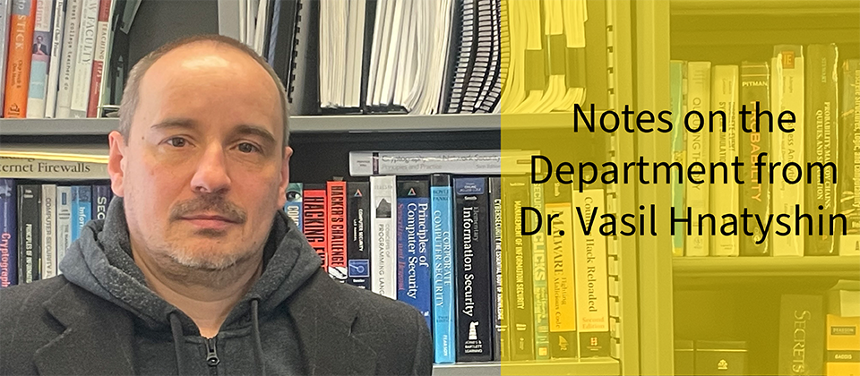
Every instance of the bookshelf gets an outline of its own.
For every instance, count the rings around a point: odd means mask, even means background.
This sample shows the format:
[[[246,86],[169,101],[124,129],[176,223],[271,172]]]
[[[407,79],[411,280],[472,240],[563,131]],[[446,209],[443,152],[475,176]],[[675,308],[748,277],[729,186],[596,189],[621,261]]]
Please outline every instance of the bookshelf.
[[[291,116],[291,145],[296,151],[292,161],[291,176],[298,181],[321,181],[332,176],[348,176],[348,152],[352,150],[457,149],[499,149],[502,116],[495,114],[456,114],[424,116],[400,115],[321,116]],[[642,367],[653,354],[653,320],[662,321],[647,298],[652,290],[651,273],[641,273],[643,266],[655,272],[666,269],[652,263],[650,252],[641,252],[640,239],[633,237],[620,237],[610,241],[609,249],[611,334],[612,340],[612,357],[542,362],[491,363],[434,365],[434,375],[558,374],[563,375],[624,375],[657,374]],[[105,136],[117,127],[117,118],[95,119],[0,119],[0,135],[4,149],[14,149],[16,145],[37,145],[46,149],[61,147],[93,148],[106,146]],[[202,3],[194,5],[206,8],[198,29],[193,22],[175,26],[177,16],[191,10],[176,11],[175,7],[191,7],[175,4],[161,10],[153,3],[144,3],[130,35],[131,60],[135,61],[150,50],[175,37],[200,32],[213,32],[215,17],[221,34],[231,35],[232,0],[219,0],[217,13],[208,5]],[[631,1],[590,1],[588,5],[605,7],[607,18],[606,32],[610,103],[614,106],[633,103],[634,88]],[[539,150],[542,140],[529,137],[532,129],[562,128],[571,123],[572,112],[534,115],[504,115],[506,124],[514,124],[513,129],[531,146]],[[621,161],[634,160],[637,140],[632,134],[620,133],[604,137],[606,158]],[[618,185],[609,195],[617,212],[634,212],[641,198],[632,185]],[[160,15],[166,12],[172,15],[170,20],[158,21]],[[149,29],[160,32],[147,40]],[[659,197],[656,191],[649,194]]]
[[[640,322],[649,322],[640,329],[640,354],[640,371],[644,374],[674,374],[674,337],[722,335],[747,339],[751,358],[757,362],[748,369],[749,374],[776,374],[780,295],[787,293],[822,292],[841,279],[860,280],[860,256],[804,257],[672,257],[672,237],[667,226],[662,228],[658,225],[656,237],[640,237],[638,278],[641,304]],[[737,64],[744,60],[770,60],[775,44],[837,43],[840,57],[860,57],[860,2],[839,0],[817,1],[780,0],[745,1],[725,0],[634,1],[635,48],[636,104],[641,109],[669,108],[669,61],[673,59],[710,61],[714,64]],[[670,138],[659,135],[636,135],[637,153],[647,159],[672,160]],[[638,188],[639,203],[670,207],[669,186],[653,186]]]

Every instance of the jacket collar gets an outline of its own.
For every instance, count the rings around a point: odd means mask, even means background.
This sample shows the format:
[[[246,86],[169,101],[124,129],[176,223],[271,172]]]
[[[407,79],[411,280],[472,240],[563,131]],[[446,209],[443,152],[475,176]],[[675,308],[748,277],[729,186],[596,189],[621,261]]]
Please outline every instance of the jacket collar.
[[[42,305],[64,328],[61,334],[35,353],[35,364],[40,374],[134,374],[133,342],[134,330],[132,321],[126,311],[68,282],[51,298]],[[302,345],[306,373],[312,375],[324,375],[375,374],[376,352],[352,334],[352,326],[357,317],[358,311],[353,305],[343,305],[352,300],[342,296],[343,289],[320,268],[290,300],[288,309],[295,322],[299,341]]]

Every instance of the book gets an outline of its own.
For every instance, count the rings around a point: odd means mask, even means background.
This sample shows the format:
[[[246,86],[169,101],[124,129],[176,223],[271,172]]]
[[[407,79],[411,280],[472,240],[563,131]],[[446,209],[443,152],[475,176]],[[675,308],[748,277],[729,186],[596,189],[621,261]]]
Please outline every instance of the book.
[[[326,185],[327,187],[327,209],[328,213],[327,218],[327,238],[326,252],[329,259],[327,271],[332,278],[341,283],[345,283],[347,278],[347,256],[346,243],[347,239],[346,208],[346,181],[328,181]]]
[[[53,4],[54,6],[54,13],[52,29],[51,54],[48,67],[48,75],[46,83],[46,95],[44,105],[44,113],[41,115],[47,118],[55,118],[56,102],[58,91],[58,86],[60,74],[64,32],[65,28],[64,21],[66,16],[67,0],[55,0]]]
[[[839,152],[841,156],[839,171],[838,185],[839,213],[845,215],[844,229],[836,228],[839,239],[839,255],[860,255],[860,59],[851,59],[843,61],[842,68],[842,101],[840,105],[841,113],[839,132]]]
[[[532,155],[540,154],[539,151],[523,150],[502,153],[498,150],[431,150],[427,151],[353,151],[349,152],[350,175],[355,176],[388,175],[423,175],[437,173],[443,173],[477,175],[496,175],[503,171],[507,173],[530,173]],[[539,167],[536,172],[541,172]]]
[[[396,192],[396,178],[392,175],[386,176],[370,176],[371,206],[372,213],[371,220],[371,257],[372,277],[371,288],[374,292],[393,299],[397,298],[396,271],[396,251],[397,237],[395,221],[397,217]]]
[[[827,313],[843,317],[855,317],[860,316],[860,281],[841,280],[827,292]]]
[[[73,241],[79,238],[84,227],[92,218],[92,187],[88,185],[77,185],[72,187],[72,218],[71,239]]]
[[[0,91],[0,104],[4,103],[5,93],[6,65],[8,49],[4,46],[8,46],[7,40],[10,36],[8,32],[10,23],[11,13],[11,8],[13,0],[0,0],[0,30],[5,31],[0,33],[0,47],[0,60],[0,88],[4,89]],[[3,111],[0,109],[0,118],[3,118]]]
[[[738,85],[739,73],[737,65],[715,65],[713,69],[713,76],[711,102],[711,110],[716,111],[722,111],[726,117],[714,117],[714,131],[711,136],[711,161],[730,165],[739,155],[738,143],[739,139],[738,105]],[[730,175],[727,170],[723,176],[715,176],[715,183],[711,188],[711,208],[714,213],[731,213],[737,216],[740,205],[739,197],[740,187]],[[711,236],[712,243],[710,251],[710,256],[739,256],[739,236]],[[721,227],[726,224],[726,220],[722,220],[718,223]]]
[[[66,7],[65,24],[63,35],[63,43],[60,68],[60,72],[56,102],[56,108],[54,111],[56,118],[67,118],[71,117],[70,108],[74,81],[75,69],[75,60],[78,48],[80,27],[82,17],[84,0],[68,0]]]
[[[0,288],[18,284],[18,256],[17,229],[18,225],[17,208],[18,203],[17,198],[17,188],[15,179],[4,178],[0,178]]]
[[[683,107],[686,82],[686,62],[682,61],[674,60],[670,62],[670,108],[672,115],[671,122],[675,125],[670,135],[671,139],[671,148],[672,162],[685,165],[684,131],[683,124]],[[672,207],[677,208],[683,208],[685,203],[685,191],[683,185],[677,183],[677,176],[678,172],[672,172],[671,181],[671,197]],[[676,222],[673,227],[672,234],[673,256],[684,256],[684,251],[685,229],[682,223]]]
[[[327,225],[328,205],[326,195],[326,188],[325,184],[305,184],[303,188],[302,206],[303,221],[303,233],[305,237],[321,259],[321,266],[323,270],[328,271],[329,259],[327,252],[328,236]]]
[[[822,375],[824,370],[824,360],[825,318],[823,296],[814,295],[786,294],[781,297],[780,303],[779,320],[778,373],[782,375]]]
[[[580,313],[576,308],[577,302],[575,241],[582,236],[575,232],[576,225],[573,204],[574,197],[570,185],[555,182],[545,190],[545,206],[547,218],[547,232],[552,234],[547,237],[547,249],[550,268],[547,277],[549,300],[549,309],[550,353],[552,358],[574,358],[578,356],[579,345],[577,331],[577,318]]]
[[[456,332],[454,290],[454,252],[452,246],[454,241],[453,234],[453,189],[451,176],[447,174],[432,174],[430,178],[430,192],[433,233],[432,237],[433,257],[433,333],[436,363],[454,363],[456,359]]]
[[[45,279],[57,276],[56,234],[56,192],[57,188],[56,184],[42,184],[41,217],[41,250],[40,278]]]
[[[72,242],[72,186],[58,186],[56,193],[57,198],[56,203],[56,210],[57,214],[56,225],[56,238],[57,244],[56,249],[58,266],[63,259],[68,248]],[[58,268],[58,274],[61,274],[59,270]]]
[[[432,270],[431,234],[429,230],[430,221],[430,201],[429,182],[425,180],[401,180],[396,183],[397,205],[397,299],[413,306],[421,312],[425,319],[429,329],[433,328],[431,315],[432,297],[431,269]]]
[[[348,275],[347,280],[348,284],[366,289],[371,289],[370,240],[370,187],[369,182],[355,182],[349,181],[347,185],[347,224],[348,228],[347,249]]]
[[[9,0],[13,2],[10,20],[8,41],[16,41],[8,44],[8,53],[6,57],[6,65],[5,78],[3,118],[25,118],[30,78],[30,71],[32,56],[32,47],[30,43],[33,39],[37,6],[34,0]]]
[[[41,186],[37,184],[23,184],[18,186],[18,206],[17,210],[18,218],[18,228],[19,232],[18,237],[20,243],[18,251],[18,270],[19,284],[29,283],[40,279],[39,273],[40,269],[41,229],[41,221],[40,217],[41,209]]]
[[[34,32],[32,42],[32,52],[28,93],[26,118],[43,118],[45,111],[45,100],[47,92],[48,67],[50,62],[52,43],[52,25],[54,6],[53,0],[36,0],[36,15],[34,25]]]
[[[825,375],[832,376],[860,375],[860,317],[844,317],[828,314],[826,317],[826,347],[827,351],[826,356]]]
[[[299,231],[303,231],[302,221],[303,219],[302,205],[303,183],[289,183],[286,193],[286,202],[284,208],[284,210],[288,217],[296,224]]]
[[[770,73],[768,62],[745,62],[740,65],[740,108],[749,112],[746,116],[741,118],[741,129],[739,155],[744,164],[739,170],[742,180],[739,212],[766,218],[771,214],[771,208],[769,176],[766,169],[762,169],[762,175],[758,175],[758,169],[753,165],[764,152],[771,156],[770,134],[767,124],[761,124],[762,119],[767,119],[764,115],[758,115],[770,109],[770,91],[769,87]],[[759,226],[753,226],[752,235],[741,236],[740,256],[771,256],[770,234],[764,234]],[[763,161],[770,161],[768,157]]]
[[[502,346],[507,345],[507,341],[502,338],[504,330],[506,333],[505,310],[505,301],[503,286],[503,221],[502,213],[504,209],[501,188],[502,185],[500,176],[489,177],[489,191],[491,211],[492,235],[492,270],[491,274],[493,279],[491,286],[493,295],[492,308],[495,328],[493,350],[493,360],[502,361]]]
[[[704,61],[691,61],[687,63],[688,93],[686,100],[688,111],[685,115],[685,123],[689,123],[689,128],[698,132],[686,131],[686,149],[685,153],[687,165],[699,164],[703,167],[709,165],[710,157],[709,121],[711,86],[711,63]],[[690,210],[689,223],[686,233],[684,256],[708,256],[710,252],[710,238],[708,229],[700,227],[699,216],[712,213],[710,206],[710,184],[706,181],[700,185],[688,180],[685,187],[686,205]]]
[[[521,227],[529,223],[524,216],[532,200],[532,193],[529,187],[529,178],[525,175],[502,175],[503,204],[503,217],[508,218],[504,223],[503,231],[504,235],[503,251],[504,257],[503,264],[505,276],[503,276],[508,305],[507,328],[508,346],[504,349],[510,351],[510,361],[530,360],[534,358],[535,335],[534,330],[535,321],[534,308],[534,301],[531,293],[533,288],[533,274],[531,240]]]
[[[579,335],[579,358],[598,357],[607,357],[610,353],[609,313],[607,243],[606,237],[599,233],[600,218],[606,211],[604,189],[597,185],[593,185],[581,192],[573,190],[573,206],[579,219],[574,221],[574,254],[577,321],[577,331]]]
[[[107,167],[107,163],[97,163],[70,161],[51,160],[32,158],[12,158],[0,156],[0,172],[5,177],[19,179],[39,179],[62,180],[79,180],[102,179],[108,178]]]
[[[535,348],[534,360],[545,360],[550,358],[549,313],[548,272],[549,264],[545,231],[538,231],[528,237],[531,245],[532,272],[532,292],[534,319],[534,334]],[[543,184],[527,184],[530,190],[531,198],[530,206],[536,209],[540,213],[545,213]],[[529,213],[521,220],[529,224],[527,228],[534,230],[542,219],[535,213]]]

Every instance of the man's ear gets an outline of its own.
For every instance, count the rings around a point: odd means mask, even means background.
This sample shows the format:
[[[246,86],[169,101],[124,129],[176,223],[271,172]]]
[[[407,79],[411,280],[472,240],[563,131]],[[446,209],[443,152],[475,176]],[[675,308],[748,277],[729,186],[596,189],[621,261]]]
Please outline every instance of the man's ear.
[[[289,184],[289,163],[293,150],[287,145],[284,149],[282,164],[280,174],[280,179],[278,192],[279,192],[278,204],[278,208],[283,208],[287,200],[286,195],[286,191]]]
[[[123,136],[117,131],[112,131],[109,135],[109,146],[108,173],[111,180],[111,187],[114,195],[122,197],[124,196],[124,191],[123,187],[125,164],[124,154],[126,144]]]

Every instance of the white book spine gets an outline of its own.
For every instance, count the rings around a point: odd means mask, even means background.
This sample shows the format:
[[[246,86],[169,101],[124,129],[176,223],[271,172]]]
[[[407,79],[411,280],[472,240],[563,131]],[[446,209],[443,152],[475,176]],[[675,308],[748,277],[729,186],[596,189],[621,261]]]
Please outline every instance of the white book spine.
[[[27,110],[27,118],[43,118],[45,113],[45,98],[47,91],[48,67],[52,52],[49,50],[52,42],[52,32],[53,4],[52,0],[38,0],[36,4],[37,9],[36,12],[35,25],[32,44],[32,55],[30,71],[30,79],[28,93]]]
[[[48,77],[46,91],[46,96],[44,109],[45,111],[44,116],[47,118],[55,118],[56,106],[63,48],[65,13],[65,8],[66,0],[55,0],[52,41],[51,54],[48,72]]]
[[[57,216],[56,225],[56,239],[57,243],[56,247],[57,265],[59,266],[65,255],[66,251],[72,242],[71,235],[72,217],[71,192],[72,188],[69,186],[58,186],[56,190],[56,195],[57,199],[55,204]],[[57,274],[61,274],[59,268],[57,268]]]
[[[9,33],[10,27],[9,18],[11,15],[11,8],[12,0],[0,0],[0,47],[0,73],[0,103],[4,103],[5,91],[5,87],[6,65],[8,49],[7,47],[7,40],[9,37]],[[0,113],[0,117],[2,117],[2,113]]]
[[[55,118],[67,118],[71,117],[70,109],[75,71],[75,62],[78,46],[79,33],[84,0],[67,0],[64,31],[63,34],[63,42],[61,62],[59,74],[58,90],[55,114]]]
[[[804,162],[804,86],[804,59],[802,55],[802,46],[775,46],[771,74],[772,108],[774,122],[778,121],[781,112],[788,110],[795,114],[795,124],[785,123],[784,127],[796,129],[789,133],[776,129],[771,133],[772,141],[772,149],[771,162],[780,162],[785,166],[789,163],[796,163],[802,167]],[[774,176],[773,180],[772,195],[772,213],[777,216],[783,214],[794,215],[797,204],[801,213],[804,212],[804,184],[790,184],[781,176]],[[784,236],[780,235],[773,236],[773,256],[804,256],[804,236],[792,232]],[[789,179],[796,180],[800,171],[792,167],[785,170]],[[774,230],[781,231],[778,225]]]
[[[712,111],[722,111],[725,115],[725,125],[718,116],[714,118],[714,125],[715,131],[711,133],[712,143],[711,151],[712,161],[724,163],[729,167],[739,155],[739,141],[737,112],[739,71],[737,65],[718,65],[713,68],[711,107]],[[728,176],[715,176],[715,184],[711,186],[710,198],[712,211],[717,219],[717,227],[718,231],[724,224],[723,215],[732,214],[736,216],[739,212],[739,186],[734,180],[728,170]],[[711,237],[712,245],[710,252],[710,256],[739,256],[739,237],[718,235]],[[724,179],[728,182],[723,184]]]
[[[107,164],[101,163],[81,162],[59,161],[4,157],[0,157],[0,171],[4,178],[25,179],[38,179],[67,180],[108,179]]]
[[[372,275],[371,290],[376,293],[393,299],[397,299],[396,268],[396,249],[397,241],[396,236],[395,221],[397,217],[396,208],[395,176],[371,176],[370,180],[371,186],[371,201],[373,214],[371,220],[372,231],[371,246],[371,259]]]
[[[532,156],[541,154],[537,151],[530,151],[522,150],[501,152],[497,150],[454,150],[448,151],[354,151],[349,153],[350,172],[352,176],[391,175],[416,175],[436,173],[499,175],[503,170],[507,173],[529,173],[533,170],[537,173],[541,173],[546,163],[536,159],[533,166]]]
[[[54,184],[42,184],[42,202],[41,219],[42,223],[41,228],[42,239],[41,262],[41,278],[45,279],[57,276],[56,240],[56,196],[57,186]]]
[[[71,117],[78,118],[82,118],[86,117],[90,94],[90,86],[91,82],[93,61],[95,53],[96,39],[98,24],[99,0],[82,0],[84,1],[81,17],[81,21],[78,38],[78,44],[74,62],[74,77],[71,96],[70,113]]]
[[[574,188],[573,197],[574,207],[580,209],[583,220],[587,227],[591,223],[589,234],[580,220],[574,220],[574,253],[577,324],[577,330],[581,338],[601,332],[609,333],[609,309],[607,251],[606,239],[599,231],[600,218],[605,212],[605,199],[603,189],[587,189],[580,192]],[[578,213],[573,214],[578,217]]]
[[[685,124],[689,124],[686,137],[686,153],[688,165],[698,163],[702,165],[704,171],[710,160],[710,132],[708,131],[710,104],[711,62],[687,62],[688,79],[687,110]],[[703,181],[702,184],[686,183],[687,206],[691,209],[686,240],[685,256],[709,256],[710,227],[703,228],[699,225],[710,226],[710,220],[699,221],[699,217],[710,213],[710,181]],[[699,130],[693,133],[689,130]]]

